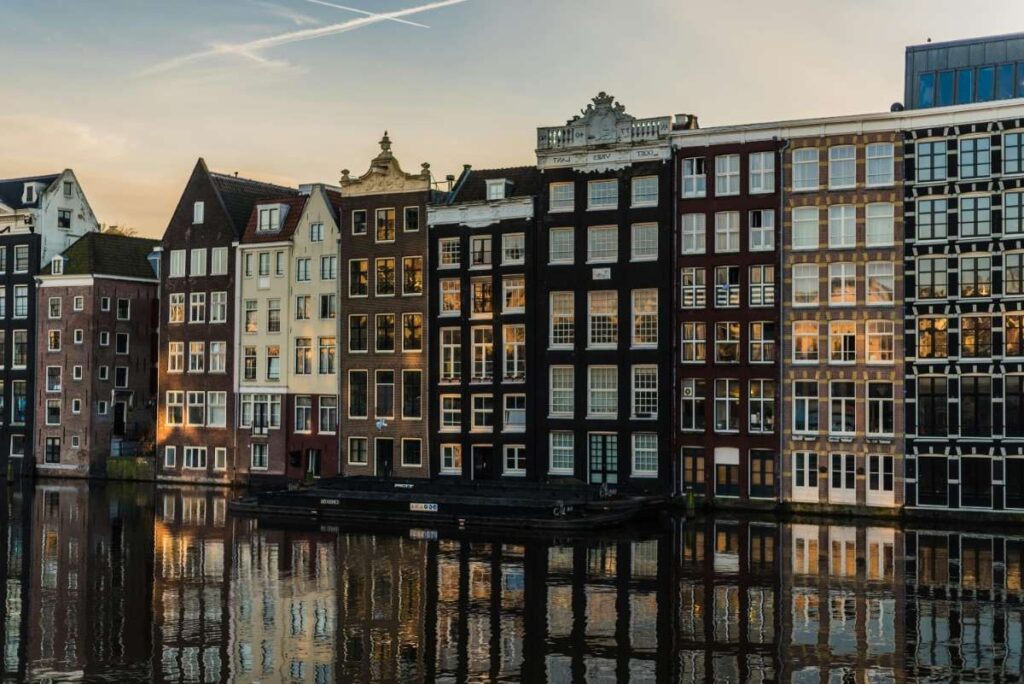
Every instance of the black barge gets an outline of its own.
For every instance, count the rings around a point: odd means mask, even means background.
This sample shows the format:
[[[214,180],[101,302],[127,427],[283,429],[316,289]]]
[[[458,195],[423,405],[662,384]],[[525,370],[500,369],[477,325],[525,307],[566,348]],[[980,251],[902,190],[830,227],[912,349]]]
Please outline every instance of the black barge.
[[[383,480],[372,478],[338,478],[295,488],[259,492],[231,502],[229,506],[233,512],[270,522],[296,520],[325,523],[340,522],[391,523],[485,529],[530,529],[556,531],[582,530],[628,523],[643,514],[657,510],[668,503],[668,496],[659,492],[621,491],[578,484],[500,483],[476,482],[438,482],[418,480]]]

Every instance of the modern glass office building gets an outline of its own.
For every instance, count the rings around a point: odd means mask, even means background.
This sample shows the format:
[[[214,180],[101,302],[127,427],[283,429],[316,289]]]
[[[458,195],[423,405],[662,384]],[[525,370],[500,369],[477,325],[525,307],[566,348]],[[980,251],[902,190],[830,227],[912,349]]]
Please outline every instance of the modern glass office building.
[[[908,46],[906,52],[905,89],[904,104],[907,109],[920,109],[1024,97],[1024,32],[999,36]]]

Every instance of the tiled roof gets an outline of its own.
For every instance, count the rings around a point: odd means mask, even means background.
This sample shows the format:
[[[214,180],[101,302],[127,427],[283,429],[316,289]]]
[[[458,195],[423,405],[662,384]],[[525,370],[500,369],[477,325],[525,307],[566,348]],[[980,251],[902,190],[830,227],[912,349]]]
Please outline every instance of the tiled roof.
[[[241,235],[245,229],[255,204],[268,198],[285,197],[296,197],[300,193],[295,189],[241,177],[210,172],[210,178],[221,197],[225,207],[234,225],[236,234]]]
[[[59,178],[62,174],[52,174],[50,175],[0,180],[0,202],[13,209],[19,209],[38,206],[38,201],[31,204],[24,204],[22,200],[24,188],[24,184],[28,182],[36,182],[45,184],[47,187]]]
[[[505,168],[476,170],[471,168],[467,170],[459,180],[449,203],[480,201],[487,200],[486,180],[506,179],[510,184],[506,198],[532,196],[538,194],[541,188],[539,171],[533,166],[522,166]]]
[[[157,279],[147,258],[153,249],[160,244],[159,240],[132,237],[110,233],[91,232],[83,236],[64,251],[62,255],[65,259],[63,270],[63,275],[102,275],[149,279]],[[52,264],[46,264],[41,275],[51,275]]]
[[[290,239],[296,229],[308,198],[306,195],[296,197],[277,197],[262,199],[254,204],[252,209],[241,240],[242,243],[256,243],[271,242]],[[281,204],[289,207],[282,226],[281,230],[270,232],[258,232],[258,206],[267,204]]]

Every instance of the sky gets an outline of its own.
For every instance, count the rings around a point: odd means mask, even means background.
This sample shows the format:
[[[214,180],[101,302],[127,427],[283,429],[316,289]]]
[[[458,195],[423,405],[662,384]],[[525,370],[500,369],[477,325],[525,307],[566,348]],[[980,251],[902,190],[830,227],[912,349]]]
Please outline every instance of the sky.
[[[703,126],[882,111],[902,99],[904,46],[1024,30],[1024,4],[1018,0],[987,0],[984,11],[971,12],[964,0],[323,0],[0,0],[0,63],[8,65],[0,89],[0,177],[9,178],[74,169],[101,222],[132,227],[142,236],[161,236],[197,157],[203,156],[212,170],[291,185],[312,182],[336,183],[344,167],[361,176],[387,128],[402,166],[413,173],[426,160],[439,180],[468,163],[478,168],[534,163],[535,128],[563,124],[601,90],[613,94],[638,118],[692,112]]]

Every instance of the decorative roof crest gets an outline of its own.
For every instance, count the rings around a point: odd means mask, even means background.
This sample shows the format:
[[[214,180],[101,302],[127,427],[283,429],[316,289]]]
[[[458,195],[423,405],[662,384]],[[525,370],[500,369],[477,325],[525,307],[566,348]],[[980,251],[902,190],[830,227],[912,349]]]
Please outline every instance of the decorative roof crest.
[[[343,196],[366,195],[408,192],[430,190],[431,184],[430,163],[422,163],[420,174],[410,174],[404,172],[391,150],[392,143],[387,130],[379,142],[381,149],[377,156],[372,159],[368,171],[358,178],[351,178],[349,169],[342,169],[340,183]]]

